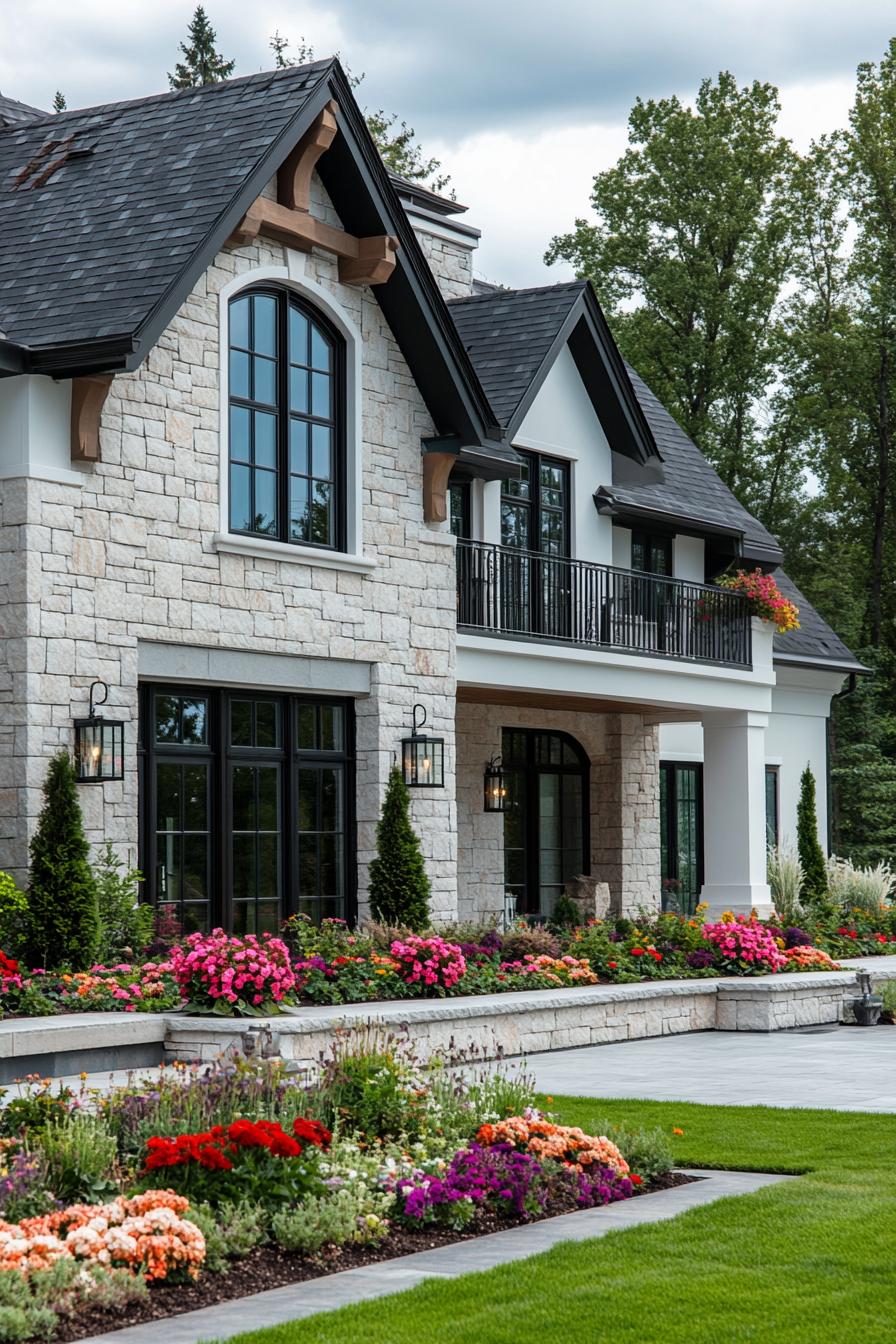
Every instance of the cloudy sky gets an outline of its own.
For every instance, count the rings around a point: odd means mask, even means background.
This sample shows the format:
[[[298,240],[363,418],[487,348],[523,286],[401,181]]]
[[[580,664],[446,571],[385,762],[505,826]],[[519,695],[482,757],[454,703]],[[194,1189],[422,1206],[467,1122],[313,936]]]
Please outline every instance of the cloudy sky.
[[[358,94],[363,105],[397,112],[415,128],[426,150],[442,159],[459,199],[470,206],[467,219],[484,230],[477,264],[481,276],[515,285],[537,284],[563,278],[563,267],[546,268],[540,258],[553,233],[568,229],[576,216],[586,214],[593,173],[613,162],[625,145],[627,113],[635,97],[692,96],[700,78],[730,68],[741,81],[770,80],[780,87],[783,105],[781,129],[798,144],[846,122],[858,62],[878,59],[896,30],[896,7],[881,0],[641,0],[452,0],[251,0],[205,0],[222,51],[243,75],[271,65],[268,37],[276,31],[295,42],[303,36],[321,57],[337,50],[355,73],[366,73]],[[46,108],[58,87],[71,108],[162,91],[194,6],[193,0],[4,0],[0,7],[0,92]]]

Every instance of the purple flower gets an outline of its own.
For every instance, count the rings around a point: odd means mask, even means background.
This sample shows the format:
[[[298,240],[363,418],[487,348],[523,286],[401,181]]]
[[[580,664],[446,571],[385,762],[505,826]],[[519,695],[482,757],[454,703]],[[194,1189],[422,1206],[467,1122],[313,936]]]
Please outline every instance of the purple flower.
[[[686,961],[688,966],[693,969],[706,969],[714,965],[714,954],[707,949],[697,949],[688,953],[686,957]]]
[[[813,944],[809,934],[805,931],[798,927],[790,927],[785,930],[783,935],[786,948]]]

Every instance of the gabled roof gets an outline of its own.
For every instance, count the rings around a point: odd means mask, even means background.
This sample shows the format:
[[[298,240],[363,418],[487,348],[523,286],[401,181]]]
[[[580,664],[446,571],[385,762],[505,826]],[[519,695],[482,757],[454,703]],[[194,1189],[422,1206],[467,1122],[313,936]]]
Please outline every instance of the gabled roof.
[[[568,343],[597,414],[615,450],[643,464],[659,461],[660,456],[590,282],[578,280],[555,285],[519,290],[491,289],[449,302],[450,311],[498,418],[512,441],[560,350]]]
[[[632,384],[663,458],[663,481],[659,483],[633,481],[606,483],[605,494],[617,509],[669,515],[682,521],[690,519],[698,529],[702,527],[740,537],[745,558],[766,563],[779,563],[784,557],[776,539],[735,497],[694,443],[635,371],[627,365]]]
[[[857,660],[851,651],[819,614],[785,573],[780,569],[775,571],[775,578],[782,593],[796,603],[799,609],[800,628],[785,634],[776,634],[774,638],[774,653],[776,661],[812,666],[815,662],[823,662],[826,667],[852,672],[868,672],[867,668]]]
[[[0,128],[37,119],[42,119],[48,116],[46,112],[0,94]]]
[[[327,102],[336,101],[339,133],[317,168],[345,228],[360,236],[391,234],[399,239],[396,268],[388,282],[373,289],[433,418],[438,433],[472,449],[476,470],[513,470],[517,456],[503,444],[501,432],[338,61],[316,62],[194,89],[23,121],[0,129],[0,372],[33,371],[62,376],[136,367],[274,173]]]

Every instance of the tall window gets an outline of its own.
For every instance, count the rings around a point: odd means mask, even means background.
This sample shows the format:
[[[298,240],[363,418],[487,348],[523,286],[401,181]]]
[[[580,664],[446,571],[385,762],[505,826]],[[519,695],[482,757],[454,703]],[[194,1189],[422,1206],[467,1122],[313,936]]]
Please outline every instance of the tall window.
[[[292,543],[338,549],[344,545],[344,343],[323,316],[290,292],[273,288],[252,290],[232,299],[229,306],[229,489],[231,530]]]
[[[506,550],[500,558],[500,596],[502,628],[557,638],[567,638],[571,628],[570,546],[570,476],[568,463],[521,450],[522,465],[520,478],[503,482],[501,500],[501,540]]]
[[[450,529],[454,536],[461,539],[469,539],[472,534],[471,516],[472,508],[470,482],[450,483],[448,495],[449,499],[449,521]]]
[[[631,569],[636,571],[665,576],[672,576],[672,537],[667,535],[656,535],[638,531],[633,531],[631,543]]]
[[[567,734],[508,728],[502,733],[502,757],[507,780],[509,806],[504,816],[505,889],[516,895],[518,911],[550,914],[568,879],[590,871],[589,810],[589,761],[582,747]]]
[[[689,915],[695,911],[703,881],[703,834],[702,764],[662,762],[660,766],[661,877],[662,883],[662,908],[675,910]]]
[[[776,846],[779,842],[780,825],[779,810],[779,766],[767,766],[765,768],[765,805],[767,845],[771,847]]]
[[[300,910],[316,920],[326,916],[347,917],[353,915],[353,780],[351,703],[253,692],[148,687],[143,689],[141,806],[142,866],[147,875],[146,895],[188,931],[221,925],[238,933],[275,931],[285,917]]]

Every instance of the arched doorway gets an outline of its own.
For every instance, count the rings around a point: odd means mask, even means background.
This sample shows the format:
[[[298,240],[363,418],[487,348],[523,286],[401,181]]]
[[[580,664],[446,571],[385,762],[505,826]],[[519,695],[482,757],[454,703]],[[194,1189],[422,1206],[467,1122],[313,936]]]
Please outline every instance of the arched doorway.
[[[504,816],[504,889],[516,896],[518,912],[549,915],[569,878],[590,872],[589,797],[590,791],[590,765],[584,749],[570,735],[560,732],[514,728],[502,731],[502,755],[508,790],[508,806]]]

